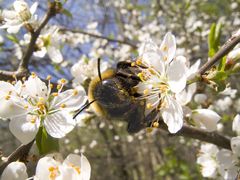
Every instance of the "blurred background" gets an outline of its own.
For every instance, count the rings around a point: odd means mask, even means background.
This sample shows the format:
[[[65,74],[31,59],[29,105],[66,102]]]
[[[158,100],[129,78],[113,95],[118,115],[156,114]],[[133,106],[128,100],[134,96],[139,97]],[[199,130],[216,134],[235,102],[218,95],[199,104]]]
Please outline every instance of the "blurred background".
[[[150,37],[159,45],[165,33],[170,31],[176,36],[177,46],[177,54],[186,56],[192,64],[200,58],[204,63],[208,58],[208,34],[212,23],[222,23],[221,46],[235,32],[240,28],[240,0],[122,0],[68,0],[64,6],[69,12],[57,15],[49,24],[58,26],[61,39],[61,51],[65,61],[60,64],[54,64],[47,55],[43,58],[31,57],[30,69],[35,72],[43,79],[49,75],[53,76],[53,81],[63,78],[67,79],[70,87],[72,79],[71,68],[78,61],[95,60],[100,57],[111,66],[115,66],[117,62],[137,57],[137,49],[144,40]],[[157,130],[150,132],[143,131],[133,135],[128,134],[126,130],[126,123],[110,121],[97,117],[89,110],[78,117],[80,122],[77,128],[61,140],[61,151],[65,156],[70,153],[84,153],[90,161],[92,168],[92,179],[97,180],[112,179],[116,180],[125,179],[129,180],[188,179],[202,179],[196,161],[196,156],[199,145],[199,141],[180,137],[174,137],[164,132]],[[236,113],[240,111],[240,99],[237,93],[233,96],[226,94],[215,95],[212,89],[200,85],[197,91],[199,93],[206,93],[208,98],[201,106],[206,107],[212,106],[224,118],[219,128],[220,132],[224,127],[224,132],[230,135],[228,131],[231,126],[229,122]],[[22,29],[17,35],[9,35],[1,29],[0,38],[0,70],[15,70],[26,48],[21,42],[26,31]],[[0,122],[0,149],[5,157],[20,145],[19,141],[9,133],[8,122]],[[40,19],[47,10],[47,1],[39,0],[37,13]],[[231,87],[239,90],[238,75],[231,77]],[[10,7],[13,1],[6,1],[2,0],[0,4],[2,9]],[[190,105],[196,106],[193,100]],[[31,5],[34,1],[28,0]]]

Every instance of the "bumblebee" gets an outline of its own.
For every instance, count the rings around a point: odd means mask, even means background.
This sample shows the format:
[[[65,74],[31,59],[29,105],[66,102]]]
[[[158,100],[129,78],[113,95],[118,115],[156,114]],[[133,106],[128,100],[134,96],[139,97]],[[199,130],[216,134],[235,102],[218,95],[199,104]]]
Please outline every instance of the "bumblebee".
[[[96,77],[90,82],[88,90],[89,106],[91,103],[91,106],[97,115],[104,117],[110,120],[122,120],[128,122],[127,131],[130,133],[135,133],[148,126],[156,116],[157,114],[156,112],[152,112],[145,116],[145,102],[136,98],[140,95],[134,91],[134,87],[140,82],[140,78],[136,75],[141,71],[137,67],[131,66],[131,61],[118,62],[116,69],[109,69],[101,74],[100,71],[100,59],[98,59],[98,77]]]

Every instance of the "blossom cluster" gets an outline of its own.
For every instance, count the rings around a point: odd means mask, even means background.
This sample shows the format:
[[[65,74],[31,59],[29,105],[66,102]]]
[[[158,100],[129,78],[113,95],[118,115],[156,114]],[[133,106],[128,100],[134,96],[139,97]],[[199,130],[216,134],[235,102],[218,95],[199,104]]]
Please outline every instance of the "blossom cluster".
[[[62,79],[58,83],[56,92],[53,91],[53,85],[50,81],[50,77],[47,78],[48,84],[47,86],[36,74],[32,73],[32,74],[28,79],[23,82],[19,80],[14,85],[8,82],[0,81],[0,94],[1,104],[0,117],[10,119],[9,127],[11,132],[24,144],[28,143],[34,139],[40,127],[44,127],[49,135],[55,138],[62,138],[73,129],[76,123],[73,117],[73,113],[86,103],[87,97],[84,88],[81,86],[76,87],[75,89],[71,89],[64,91],[63,90],[66,80]]]
[[[138,99],[146,101],[146,113],[156,110],[159,111],[159,116],[155,118],[160,120],[160,114],[163,120],[167,125],[170,133],[176,133],[182,128],[184,116],[188,116],[194,120],[195,125],[204,129],[211,131],[216,131],[217,123],[220,119],[220,115],[209,109],[197,109],[192,111],[188,108],[184,113],[185,106],[190,102],[192,97],[196,90],[196,84],[194,83],[187,86],[187,81],[192,80],[196,74],[201,61],[197,61],[192,67],[184,56],[176,56],[176,43],[175,36],[167,32],[159,48],[150,38],[139,49],[139,56],[136,61],[131,65],[139,67],[141,71],[138,75],[141,81],[136,87],[137,92],[142,95]]]
[[[239,179],[236,177],[238,177],[240,169],[240,138],[239,134],[240,124],[240,116],[239,114],[234,117],[232,129],[237,133],[237,136],[231,138],[231,150],[224,149],[220,149],[216,146],[212,144],[202,144],[201,147],[199,155],[197,159],[197,163],[201,166],[201,172],[203,176],[203,177],[214,178],[221,177],[226,180],[230,180]]]
[[[39,180],[47,180],[45,179],[53,180],[57,179],[58,180],[67,180],[65,179],[74,180],[88,180],[90,179],[91,167],[87,158],[83,155],[80,156],[75,154],[69,154],[64,161],[62,161],[61,156],[57,154],[51,154],[44,157],[39,160],[36,168],[36,172],[34,176],[30,179]],[[28,178],[27,169],[24,163],[20,162],[11,162],[5,169],[2,174],[1,179],[4,180],[25,180]]]

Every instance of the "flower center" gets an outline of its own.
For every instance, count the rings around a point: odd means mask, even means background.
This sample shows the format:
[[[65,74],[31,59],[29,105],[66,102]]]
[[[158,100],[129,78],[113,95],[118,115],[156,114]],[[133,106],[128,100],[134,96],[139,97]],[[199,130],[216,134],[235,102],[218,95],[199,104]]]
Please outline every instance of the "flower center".
[[[49,167],[48,171],[49,169],[49,179],[51,180],[55,180],[58,175],[59,175],[59,171],[58,166],[56,167],[53,166]]]
[[[80,167],[77,166],[71,163],[68,165],[73,168],[75,170],[76,170],[79,175],[81,172]]]

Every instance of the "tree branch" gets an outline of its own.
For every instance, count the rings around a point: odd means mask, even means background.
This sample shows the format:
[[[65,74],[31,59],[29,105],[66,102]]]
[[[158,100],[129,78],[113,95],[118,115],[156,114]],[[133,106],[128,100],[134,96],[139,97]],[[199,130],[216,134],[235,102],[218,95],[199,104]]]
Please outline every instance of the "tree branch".
[[[41,24],[40,25],[35,31],[31,32],[31,37],[30,42],[28,46],[27,50],[22,60],[19,65],[18,71],[20,71],[28,69],[28,67],[29,61],[34,51],[35,44],[41,32],[41,31],[46,25],[50,19],[54,16],[55,16],[56,12],[55,5],[54,3],[51,3],[49,7],[48,11],[44,17]]]
[[[227,42],[216,54],[199,69],[199,74],[202,75],[209,69],[210,69],[212,65],[213,65],[222,58],[226,55],[239,43],[240,43],[240,35],[237,36],[233,38],[228,41]]]
[[[99,35],[92,33],[91,33],[81,30],[77,29],[79,30],[75,30],[64,28],[62,28],[58,31],[62,32],[60,31],[64,32],[68,31],[73,33],[77,33],[86,35],[96,38],[100,39],[104,39],[111,42],[116,42],[121,44],[125,44],[130,46],[135,49],[137,49],[137,42],[133,42],[128,40],[121,40],[108,37]]]
[[[184,125],[181,130],[180,130],[175,134],[170,134],[170,136],[181,136],[196,139],[202,141],[203,141],[214,144],[220,147],[231,150],[230,139],[230,138],[224,136],[216,132],[207,132],[207,131],[192,127]],[[161,129],[168,132],[168,128],[167,127],[165,124],[162,124],[158,127]]]
[[[28,144],[19,146],[13,153],[8,156],[7,161],[3,163],[0,167],[0,176],[1,176],[4,170],[8,165],[9,164],[12,162],[19,160],[19,159],[22,160],[26,158],[35,140],[34,140],[29,143]]]

